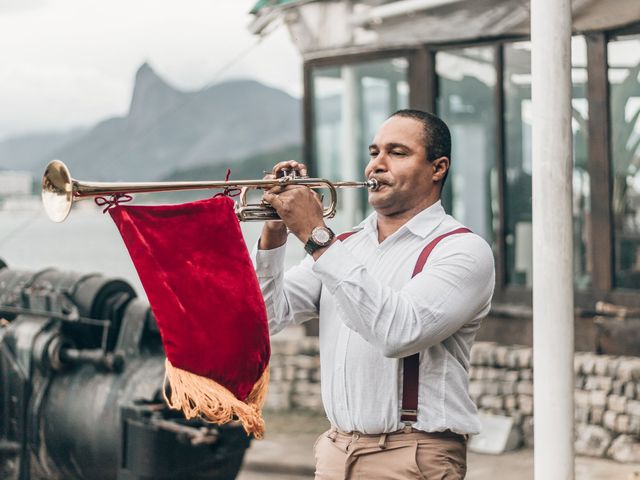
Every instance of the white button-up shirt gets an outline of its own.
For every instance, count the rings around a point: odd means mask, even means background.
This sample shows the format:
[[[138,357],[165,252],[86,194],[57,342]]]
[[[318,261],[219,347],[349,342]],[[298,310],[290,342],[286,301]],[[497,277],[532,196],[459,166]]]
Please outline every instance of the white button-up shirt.
[[[480,427],[475,406],[468,393],[469,352],[481,320],[489,311],[494,285],[494,264],[491,249],[481,237],[466,232],[444,238],[431,253],[422,273],[411,278],[419,254],[432,239],[463,226],[445,213],[439,201],[418,214],[381,243],[378,242],[376,213],[363,220],[360,232],[330,246],[316,262],[309,255],[298,265],[284,273],[284,246],[270,250],[253,250],[252,256],[266,305],[271,335],[288,326],[319,317],[322,399],[329,421],[340,430],[373,434],[393,432],[403,427],[400,417],[402,393],[402,358],[420,352],[418,412],[415,428],[425,431],[451,430],[463,434],[477,433]]]

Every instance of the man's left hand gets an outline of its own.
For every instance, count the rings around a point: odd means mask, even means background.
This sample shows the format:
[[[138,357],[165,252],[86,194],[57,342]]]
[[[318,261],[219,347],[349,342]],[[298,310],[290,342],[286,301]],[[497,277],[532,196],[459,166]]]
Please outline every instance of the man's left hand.
[[[315,227],[324,226],[323,211],[323,206],[319,197],[314,191],[307,187],[303,186],[290,185],[283,187],[276,187],[270,190],[263,195],[263,199],[273,207],[289,230],[291,232],[304,243],[306,243]]]

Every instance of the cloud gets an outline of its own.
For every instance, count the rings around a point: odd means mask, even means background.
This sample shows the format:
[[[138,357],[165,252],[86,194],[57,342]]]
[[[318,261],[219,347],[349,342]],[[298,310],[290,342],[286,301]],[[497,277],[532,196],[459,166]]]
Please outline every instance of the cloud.
[[[135,72],[143,62],[148,61],[156,72],[178,88],[192,90],[198,89],[215,80],[250,77],[299,95],[301,91],[301,59],[284,29],[277,31],[258,45],[246,28],[251,18],[247,13],[253,5],[254,0],[191,0],[185,3],[174,0],[50,0],[0,0],[0,44],[12,47],[3,49],[0,71],[0,136],[31,131],[92,124],[108,116],[124,114],[128,106]],[[238,55],[248,49],[249,53],[221,73],[220,68],[233,62]]]
[[[36,9],[45,5],[46,4],[45,0],[0,0],[0,15],[8,13],[22,12]]]

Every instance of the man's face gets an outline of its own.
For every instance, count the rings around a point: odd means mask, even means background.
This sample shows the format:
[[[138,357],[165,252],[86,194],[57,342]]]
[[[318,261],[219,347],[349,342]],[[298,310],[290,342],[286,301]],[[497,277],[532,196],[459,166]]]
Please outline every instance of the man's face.
[[[405,117],[395,116],[385,121],[377,132],[370,147],[370,160],[365,170],[365,178],[376,178],[380,184],[378,190],[369,192],[369,202],[378,213],[387,216],[397,215],[409,211],[417,211],[426,207],[427,200],[438,186],[433,180],[434,171],[433,164],[426,160],[423,124],[417,120]]]

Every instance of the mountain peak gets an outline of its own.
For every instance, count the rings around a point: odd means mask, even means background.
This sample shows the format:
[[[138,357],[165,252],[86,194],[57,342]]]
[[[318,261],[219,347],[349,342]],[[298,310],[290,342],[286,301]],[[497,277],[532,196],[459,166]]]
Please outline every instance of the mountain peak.
[[[129,118],[136,123],[144,123],[146,118],[155,116],[158,111],[162,111],[174,104],[182,94],[179,90],[175,89],[159,76],[146,61],[137,69],[129,113]]]

